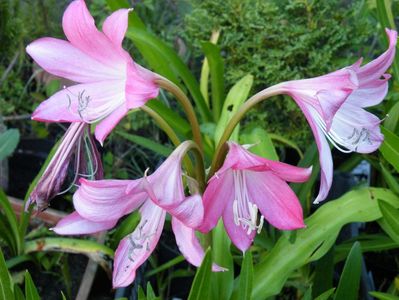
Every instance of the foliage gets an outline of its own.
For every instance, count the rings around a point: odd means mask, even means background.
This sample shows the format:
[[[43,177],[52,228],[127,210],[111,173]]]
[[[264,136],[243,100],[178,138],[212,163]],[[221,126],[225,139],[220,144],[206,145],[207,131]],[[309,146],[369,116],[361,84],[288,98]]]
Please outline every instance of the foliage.
[[[231,0],[208,0],[202,1],[192,0],[192,12],[185,17],[184,31],[180,32],[197,59],[202,56],[202,43],[210,38],[212,30],[221,30],[221,35],[218,42],[220,46],[225,63],[227,87],[232,85],[248,73],[254,76],[254,88],[255,92],[282,81],[317,76],[353,63],[359,55],[369,54],[364,47],[372,38],[372,22],[362,14],[364,1],[296,1],[292,0],[276,1],[251,0],[247,1]],[[306,122],[293,101],[280,97],[265,102],[248,116],[250,122],[264,125],[268,131],[277,133],[297,142],[304,148],[310,137]]]

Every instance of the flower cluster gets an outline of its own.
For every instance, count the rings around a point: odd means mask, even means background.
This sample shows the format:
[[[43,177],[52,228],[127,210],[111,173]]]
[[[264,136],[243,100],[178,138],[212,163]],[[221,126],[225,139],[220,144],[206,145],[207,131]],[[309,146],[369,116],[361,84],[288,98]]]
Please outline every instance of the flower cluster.
[[[225,228],[234,245],[244,252],[250,247],[256,234],[260,232],[265,221],[282,230],[291,230],[305,227],[301,204],[287,182],[306,182],[311,174],[312,168],[301,168],[266,159],[250,152],[250,146],[227,141],[228,152],[214,172],[210,171],[211,178],[203,185],[205,169],[202,160],[201,136],[194,141],[183,141],[156,171],[149,175],[147,170],[142,178],[133,180],[103,180],[100,157],[90,132],[90,126],[96,122],[95,137],[102,145],[107,136],[130,109],[143,107],[148,100],[157,97],[160,88],[168,85],[164,78],[138,65],[122,47],[122,41],[127,30],[129,9],[120,9],[108,17],[99,32],[83,0],[75,0],[67,8],[63,17],[63,28],[67,41],[51,38],[43,38],[33,42],[26,48],[29,55],[47,72],[74,81],[75,85],[65,87],[40,105],[33,114],[33,120],[48,122],[70,122],[70,126],[30,197],[28,204],[36,203],[40,209],[46,208],[50,200],[61,191],[70,162],[74,156],[76,163],[76,178],[72,181],[79,186],[73,197],[75,211],[60,221],[54,229],[55,233],[67,235],[89,234],[114,228],[120,219],[136,210],[140,213],[141,219],[135,230],[121,241],[115,253],[113,280],[114,287],[128,286],[134,279],[136,270],[152,253],[160,238],[167,213],[171,215],[171,222],[177,245],[187,261],[196,266],[200,265],[204,256],[204,252],[195,231],[206,233],[213,229],[222,217]],[[380,103],[387,93],[389,76],[386,72],[394,59],[397,36],[396,31],[388,30],[389,48],[381,56],[364,66],[359,61],[353,65],[317,78],[283,82],[260,92],[254,102],[279,94],[290,95],[302,110],[313,132],[319,149],[321,170],[320,191],[314,202],[320,202],[327,197],[332,181],[333,165],[329,141],[340,151],[366,153],[375,151],[384,139],[379,128],[380,119],[363,109]],[[189,151],[196,152],[198,182],[184,173],[182,161],[186,158],[190,160]],[[83,174],[82,168],[87,170],[87,157],[82,154],[81,143],[88,143],[92,153],[89,160],[94,170],[88,180]],[[222,148],[226,149],[226,144],[229,134],[225,133],[213,157],[219,157]],[[224,271],[223,267],[213,264],[213,271]],[[233,117],[231,123],[240,121]],[[245,104],[250,107],[251,99]]]

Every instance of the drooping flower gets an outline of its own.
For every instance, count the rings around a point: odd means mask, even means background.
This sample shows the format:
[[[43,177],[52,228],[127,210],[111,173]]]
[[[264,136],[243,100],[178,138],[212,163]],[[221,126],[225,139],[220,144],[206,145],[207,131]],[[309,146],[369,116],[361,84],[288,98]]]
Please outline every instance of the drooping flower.
[[[390,75],[385,73],[392,63],[395,53],[397,38],[397,31],[386,29],[389,40],[388,50],[368,64],[361,66],[362,59],[350,66],[316,78],[290,81],[276,85],[273,89],[291,96],[302,110],[312,129],[319,151],[321,170],[321,176],[320,191],[314,202],[318,203],[326,198],[331,187],[333,172],[333,164],[330,147],[326,138],[338,149],[343,152],[350,152],[369,153],[378,149],[384,139],[380,131],[379,125],[381,121],[374,115],[368,112],[364,108],[379,104],[387,94]]]
[[[30,196],[26,204],[27,209],[31,204],[36,203],[39,211],[42,211],[48,207],[50,200],[59,194],[64,193],[61,189],[67,176],[69,167],[74,163],[74,171],[75,177],[72,181],[72,185],[76,182],[79,177],[90,177],[94,179],[103,179],[103,170],[99,152],[96,147],[92,136],[90,133],[90,125],[83,123],[72,123],[61,140],[54,154],[37,183]]]
[[[243,147],[233,142],[229,142],[229,151],[223,165],[210,180],[204,193],[203,198],[205,213],[203,222],[198,229],[203,232],[207,232],[216,226],[218,219],[222,216],[225,228],[231,240],[240,250],[245,251],[249,248],[257,232],[261,230],[265,219],[274,226],[283,230],[290,230],[304,227],[302,208],[295,194],[286,182],[305,182],[311,174],[311,168],[306,169],[296,167],[283,163],[269,160],[258,156],[251,153]],[[258,219],[258,209],[262,215]]]
[[[153,174],[137,180],[106,180],[92,181],[81,179],[81,186],[74,195],[74,204],[76,211],[59,222],[53,230],[58,234],[87,234],[112,228],[121,217],[139,208],[141,219],[135,230],[121,241],[116,251],[115,256],[113,278],[113,287],[128,286],[134,279],[136,270],[150,255],[156,247],[163,228],[167,211],[172,215],[172,226],[178,247],[187,260],[196,267],[201,264],[204,254],[202,249],[193,229],[201,224],[203,217],[203,207],[200,195],[185,196],[182,177],[181,160],[190,147],[190,143],[184,141]],[[214,264],[214,271],[223,270]]]
[[[139,107],[145,104],[148,100],[157,96],[159,88],[154,83],[155,75],[135,63],[130,56],[122,47],[122,41],[127,30],[129,9],[121,9],[115,12],[106,19],[103,25],[102,32],[96,28],[94,21],[87,8],[84,0],[75,0],[67,8],[63,17],[63,28],[68,41],[52,38],[41,38],[31,43],[26,49],[29,55],[44,69],[51,74],[71,80],[79,84],[63,89],[42,103],[33,114],[32,119],[47,122],[79,122],[92,123],[100,121],[95,130],[95,136],[101,144],[109,133],[130,109]]]

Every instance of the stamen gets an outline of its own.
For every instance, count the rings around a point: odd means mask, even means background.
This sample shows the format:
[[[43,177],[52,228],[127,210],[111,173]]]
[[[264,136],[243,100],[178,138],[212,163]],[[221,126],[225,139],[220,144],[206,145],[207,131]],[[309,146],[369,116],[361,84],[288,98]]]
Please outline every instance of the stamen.
[[[264,218],[261,214],[260,220],[258,225],[257,223],[258,215],[258,209],[257,205],[251,202],[248,195],[246,184],[246,179],[243,173],[245,171],[234,171],[233,176],[234,180],[235,194],[236,198],[233,202],[233,219],[236,226],[241,226],[245,230],[247,230],[247,234],[250,235],[252,231],[257,230],[258,234],[260,232],[263,226]]]

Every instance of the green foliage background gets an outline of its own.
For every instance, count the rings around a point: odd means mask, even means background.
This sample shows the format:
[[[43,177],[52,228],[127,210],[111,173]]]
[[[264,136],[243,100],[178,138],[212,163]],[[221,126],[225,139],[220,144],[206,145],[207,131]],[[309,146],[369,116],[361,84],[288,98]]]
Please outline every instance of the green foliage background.
[[[248,73],[254,75],[254,93],[278,82],[321,75],[353,63],[362,55],[368,55],[373,49],[367,46],[373,43],[372,37],[374,20],[363,16],[365,1],[343,1],[339,0],[323,1],[275,0],[270,1],[254,0],[241,1],[237,0],[192,0],[192,12],[184,18],[184,29],[181,33],[196,58],[201,58],[201,42],[208,40],[213,29],[222,30],[219,41],[225,61],[227,86],[230,86]],[[263,124],[268,131],[282,135],[297,142],[302,146],[306,146],[310,134],[305,120],[292,100],[278,98],[264,103],[250,113],[249,120],[258,124]]]

